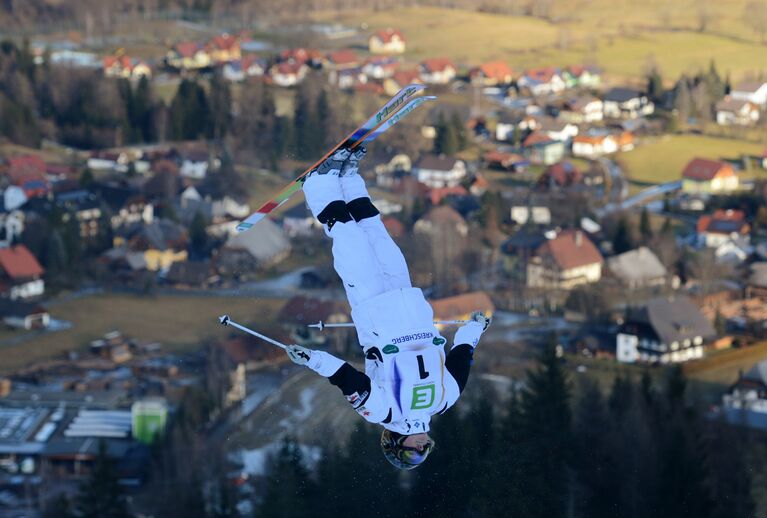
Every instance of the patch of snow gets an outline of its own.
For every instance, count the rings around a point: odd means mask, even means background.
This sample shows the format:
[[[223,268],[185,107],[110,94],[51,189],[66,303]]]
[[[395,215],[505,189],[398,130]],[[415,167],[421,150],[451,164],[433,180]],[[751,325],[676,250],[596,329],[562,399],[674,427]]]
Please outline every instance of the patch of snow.
[[[230,455],[230,460],[243,464],[243,471],[252,476],[265,476],[270,461],[273,456],[277,455],[282,445],[282,441],[277,441],[260,448],[249,450],[240,450]],[[313,469],[321,458],[322,454],[321,448],[314,446],[310,446],[301,444],[299,447],[305,464],[309,469]]]

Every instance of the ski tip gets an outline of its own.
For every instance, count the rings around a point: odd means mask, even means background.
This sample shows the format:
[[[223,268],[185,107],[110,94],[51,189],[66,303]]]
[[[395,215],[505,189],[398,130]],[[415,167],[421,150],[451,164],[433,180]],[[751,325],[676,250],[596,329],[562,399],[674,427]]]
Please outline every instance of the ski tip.
[[[220,324],[225,326],[228,325],[230,319],[228,315],[223,315],[219,317],[219,320]]]
[[[237,232],[243,232],[249,230],[253,225],[249,223],[245,222],[242,222],[238,224],[236,228]]]

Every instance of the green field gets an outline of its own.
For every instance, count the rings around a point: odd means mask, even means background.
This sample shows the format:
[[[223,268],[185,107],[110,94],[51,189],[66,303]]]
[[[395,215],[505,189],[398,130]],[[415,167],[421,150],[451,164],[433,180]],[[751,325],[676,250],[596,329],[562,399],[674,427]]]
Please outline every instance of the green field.
[[[692,0],[676,2],[645,2],[586,0],[557,6],[548,21],[541,18],[488,14],[463,10],[426,7],[412,7],[389,12],[362,11],[318,15],[318,20],[335,21],[362,28],[365,34],[381,28],[396,27],[403,31],[408,41],[406,58],[415,60],[446,55],[459,63],[470,65],[494,59],[504,60],[517,69],[534,66],[594,63],[615,77],[639,77],[651,62],[657,64],[667,80],[683,73],[693,73],[708,66],[712,58],[722,73],[729,73],[733,80],[759,72],[764,66],[767,48],[758,41],[758,34],[743,27],[742,14],[748,1],[735,0],[723,5],[706,5],[709,14],[706,32],[699,32],[699,4]]]
[[[233,319],[245,322],[271,322],[285,301],[281,300],[229,297],[170,296],[144,296],[102,294],[58,303],[49,308],[53,318],[72,322],[73,329],[50,333],[13,345],[0,345],[0,373],[7,373],[39,360],[56,356],[72,350],[80,350],[86,348],[89,342],[110,331],[119,330],[127,336],[146,342],[156,341],[162,343],[165,350],[181,350],[197,348],[211,338],[226,336],[230,331],[218,324],[217,317],[225,313],[230,315]]]
[[[619,154],[617,158],[624,168],[625,173],[629,179],[635,182],[654,184],[680,179],[683,168],[693,158],[698,157],[715,159],[738,158],[745,154],[754,154],[759,153],[764,149],[763,145],[735,140],[695,135],[667,135],[654,140],[646,139],[640,142],[634,150]]]

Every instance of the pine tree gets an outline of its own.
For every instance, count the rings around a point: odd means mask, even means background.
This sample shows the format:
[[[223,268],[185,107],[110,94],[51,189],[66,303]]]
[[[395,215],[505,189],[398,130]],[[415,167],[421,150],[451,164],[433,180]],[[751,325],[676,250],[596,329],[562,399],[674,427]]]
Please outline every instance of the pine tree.
[[[452,126],[456,136],[457,144],[457,150],[460,151],[466,148],[469,142],[469,138],[467,132],[466,125],[457,112],[454,112],[451,117],[450,124]]]
[[[690,117],[694,115],[694,107],[690,87],[686,77],[684,75],[676,84],[674,95],[674,109],[677,110],[678,118],[685,123]]]
[[[226,136],[230,128],[231,120],[232,99],[229,84],[220,73],[215,73],[210,84],[210,123],[208,129],[208,136],[214,139],[220,139]]]
[[[313,101],[307,88],[299,87],[296,94],[296,105],[293,124],[295,135],[295,143],[298,157],[302,159],[310,159],[316,156],[320,147],[320,138],[324,138],[317,132],[316,115]]]
[[[551,343],[544,349],[538,361],[539,365],[534,371],[528,371],[525,390],[521,393],[520,404],[522,413],[521,432],[530,461],[526,471],[526,492],[530,507],[527,516],[545,518],[565,517],[566,513],[566,504],[570,488],[568,482],[568,463],[570,459],[571,431],[571,413],[569,405],[570,392],[560,360],[556,356],[554,344],[556,336],[552,335]]]
[[[194,81],[183,79],[180,84],[170,106],[170,131],[172,138],[179,140],[186,140],[195,139],[205,134],[208,127],[210,114],[206,95],[204,89]]]
[[[150,82],[144,75],[140,79],[133,95],[132,111],[130,112],[131,124],[138,138],[142,142],[152,142],[156,138],[154,129],[153,116],[154,109]]]
[[[642,240],[645,244],[651,240],[653,236],[652,226],[651,225],[647,208],[643,207],[641,214],[640,223],[640,233]]]
[[[192,252],[199,256],[203,256],[207,255],[208,238],[207,229],[207,222],[205,216],[199,211],[195,213],[189,227],[190,247]]]
[[[42,518],[76,518],[72,508],[71,502],[65,493],[61,493],[47,502],[42,513]]]
[[[647,87],[648,95],[652,101],[656,103],[661,101],[665,92],[663,85],[662,77],[657,67],[653,67],[647,78]]]
[[[455,154],[459,149],[459,139],[454,126],[446,121],[443,113],[440,113],[439,116],[436,129],[436,137],[434,143],[434,152],[438,154],[451,155]]]
[[[127,518],[131,516],[120,486],[118,482],[118,476],[114,465],[114,461],[107,456],[106,443],[100,440],[98,454],[95,459],[93,468],[89,477],[81,486],[76,501],[76,508],[77,516],[81,518]]]
[[[302,454],[297,441],[286,437],[280,450],[272,462],[267,479],[264,497],[259,507],[257,516],[265,518],[302,518],[312,514],[311,504],[315,496],[315,487],[304,464]]]
[[[631,250],[633,247],[633,240],[630,233],[629,223],[625,216],[621,216],[618,221],[617,227],[613,236],[613,249],[614,253],[619,254]]]
[[[65,272],[69,261],[66,248],[61,233],[54,228],[51,232],[45,245],[43,257],[43,264],[45,267],[47,275],[52,279],[56,279]]]

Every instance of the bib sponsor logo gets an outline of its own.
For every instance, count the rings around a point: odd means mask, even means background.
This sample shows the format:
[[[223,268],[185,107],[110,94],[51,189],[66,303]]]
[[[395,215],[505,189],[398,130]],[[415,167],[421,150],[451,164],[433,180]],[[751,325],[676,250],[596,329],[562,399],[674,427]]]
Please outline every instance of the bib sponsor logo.
[[[387,344],[383,349],[383,353],[386,354],[391,354],[399,352],[399,348],[393,344]]]
[[[413,387],[411,410],[420,410],[429,408],[434,403],[436,391],[434,383],[425,385]]]
[[[432,338],[434,335],[430,332],[423,332],[419,333],[416,333],[405,335],[392,339],[393,344],[400,344],[411,341],[418,340],[426,340]]]
[[[434,337],[433,342],[432,340],[433,345],[439,346],[444,345],[446,341],[444,338],[438,337]]]
[[[370,392],[366,391],[361,394],[355,392],[349,395],[345,396],[347,400],[352,406],[356,410],[363,402],[368,396]]]

